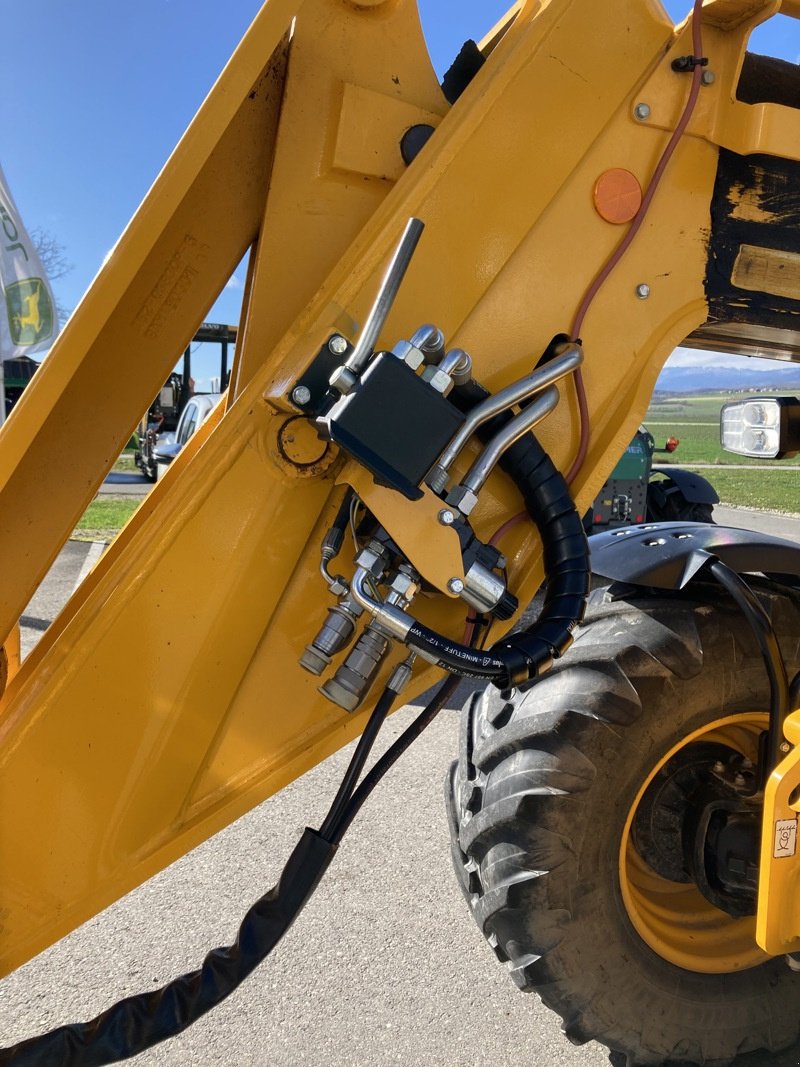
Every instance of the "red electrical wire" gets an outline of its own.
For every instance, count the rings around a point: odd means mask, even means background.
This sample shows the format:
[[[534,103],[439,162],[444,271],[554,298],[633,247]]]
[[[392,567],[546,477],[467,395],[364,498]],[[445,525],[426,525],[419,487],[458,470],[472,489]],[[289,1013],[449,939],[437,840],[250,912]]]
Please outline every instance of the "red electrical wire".
[[[579,337],[587,312],[600,289],[620,261],[640,230],[668,165],[683,135],[695,109],[702,79],[702,67],[697,63],[693,69],[690,91],[681,117],[657,165],[643,198],[642,203],[625,236],[587,289],[576,313],[572,326],[571,339],[575,342]],[[588,449],[590,426],[585,389],[580,368],[574,374],[580,421],[580,438],[578,452],[566,476],[567,482],[571,484],[582,467]],[[702,36],[701,11],[703,0],[694,0],[692,15],[692,37],[693,55],[698,61],[702,55]]]
[[[693,69],[691,84],[687,101],[681,116],[658,162],[639,209],[623,239],[587,288],[575,315],[570,333],[571,341],[577,341],[590,306],[605,282],[616,267],[637,235],[649,211],[653,199],[669,163],[683,135],[695,109],[702,79],[702,67],[697,63]],[[583,465],[588,449],[590,433],[590,422],[586,392],[580,367],[574,374],[574,379],[579,416],[580,434],[578,452],[566,475],[566,481],[571,485]],[[694,0],[692,12],[692,44],[694,57],[699,60],[702,55],[702,37],[701,12],[703,0]],[[528,518],[527,512],[520,512],[505,522],[491,537],[489,543],[493,546],[510,530]]]

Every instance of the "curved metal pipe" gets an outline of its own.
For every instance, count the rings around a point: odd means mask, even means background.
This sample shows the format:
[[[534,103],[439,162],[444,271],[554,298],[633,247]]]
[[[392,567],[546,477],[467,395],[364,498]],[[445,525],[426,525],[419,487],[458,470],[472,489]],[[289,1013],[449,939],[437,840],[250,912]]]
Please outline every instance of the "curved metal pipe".
[[[459,431],[446,448],[433,470],[438,480],[447,473],[452,463],[479,426],[515,404],[525,400],[534,394],[576,370],[583,361],[583,351],[576,345],[572,345],[567,351],[536,371],[490,396],[472,410]]]
[[[559,399],[559,392],[554,386],[550,386],[528,406],[503,427],[488,443],[460,483],[462,487],[477,495],[494,467],[506,451],[518,440],[557,406]]]
[[[415,620],[403,611],[395,606],[379,602],[371,597],[366,588],[366,582],[369,572],[364,568],[358,567],[351,582],[350,594],[357,604],[372,614],[376,620],[387,632],[397,639],[404,642]]]

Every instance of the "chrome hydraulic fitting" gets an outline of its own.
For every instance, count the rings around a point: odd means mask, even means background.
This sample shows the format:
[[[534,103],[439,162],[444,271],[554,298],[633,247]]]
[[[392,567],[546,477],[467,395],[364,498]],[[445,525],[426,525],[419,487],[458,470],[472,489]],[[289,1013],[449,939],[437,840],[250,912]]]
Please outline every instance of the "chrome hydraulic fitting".
[[[392,624],[392,616],[402,612],[419,590],[419,579],[413,569],[402,564],[398,571],[391,579],[385,603],[373,605],[377,610],[376,616],[364,630],[343,664],[339,667],[334,676],[321,687],[320,691],[332,701],[350,712],[355,711],[368,693],[397,633]],[[366,573],[363,568],[356,572],[353,582],[354,595],[361,589]],[[360,554],[359,558],[369,559],[370,553],[369,548]]]
[[[320,691],[333,702],[349,712],[357,710],[370,688],[389,649],[390,641],[379,628],[377,622],[373,621],[364,630],[343,664],[337,670],[334,676],[321,686]]]
[[[315,638],[306,648],[299,661],[301,666],[312,674],[321,675],[330,664],[333,657],[346,648],[354,635],[356,623],[363,610],[357,603],[344,599],[340,604],[329,609],[327,617]]]
[[[426,325],[419,328],[412,336],[410,340],[399,340],[392,350],[393,354],[406,363],[411,369],[416,370],[422,365],[435,361],[444,351],[444,337],[440,330],[434,325]]]

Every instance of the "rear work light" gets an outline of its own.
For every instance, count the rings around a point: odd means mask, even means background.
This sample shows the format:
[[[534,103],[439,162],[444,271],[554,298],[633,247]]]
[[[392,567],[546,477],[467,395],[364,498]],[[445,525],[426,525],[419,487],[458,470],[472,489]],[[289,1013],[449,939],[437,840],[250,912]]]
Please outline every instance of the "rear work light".
[[[800,401],[794,397],[766,397],[757,399],[733,402],[722,406],[720,418],[720,442],[725,450],[744,456],[767,459],[795,455],[800,449]]]

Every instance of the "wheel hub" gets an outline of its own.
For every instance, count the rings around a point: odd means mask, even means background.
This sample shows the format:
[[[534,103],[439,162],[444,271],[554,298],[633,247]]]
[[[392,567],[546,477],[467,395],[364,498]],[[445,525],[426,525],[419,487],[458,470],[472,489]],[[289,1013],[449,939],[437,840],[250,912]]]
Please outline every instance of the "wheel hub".
[[[620,846],[620,887],[627,914],[638,934],[657,955],[683,969],[704,973],[723,973],[754,967],[768,959],[755,941],[755,916],[762,802],[753,765],[758,762],[760,740],[769,722],[766,713],[739,713],[713,722],[684,738],[657,762],[639,790],[626,819]]]
[[[756,906],[762,799],[758,792],[752,762],[728,746],[711,743],[697,743],[682,749],[659,770],[639,803],[631,829],[633,843],[642,858],[661,877],[680,883],[694,882],[708,901],[728,914],[736,917],[755,914]]]

